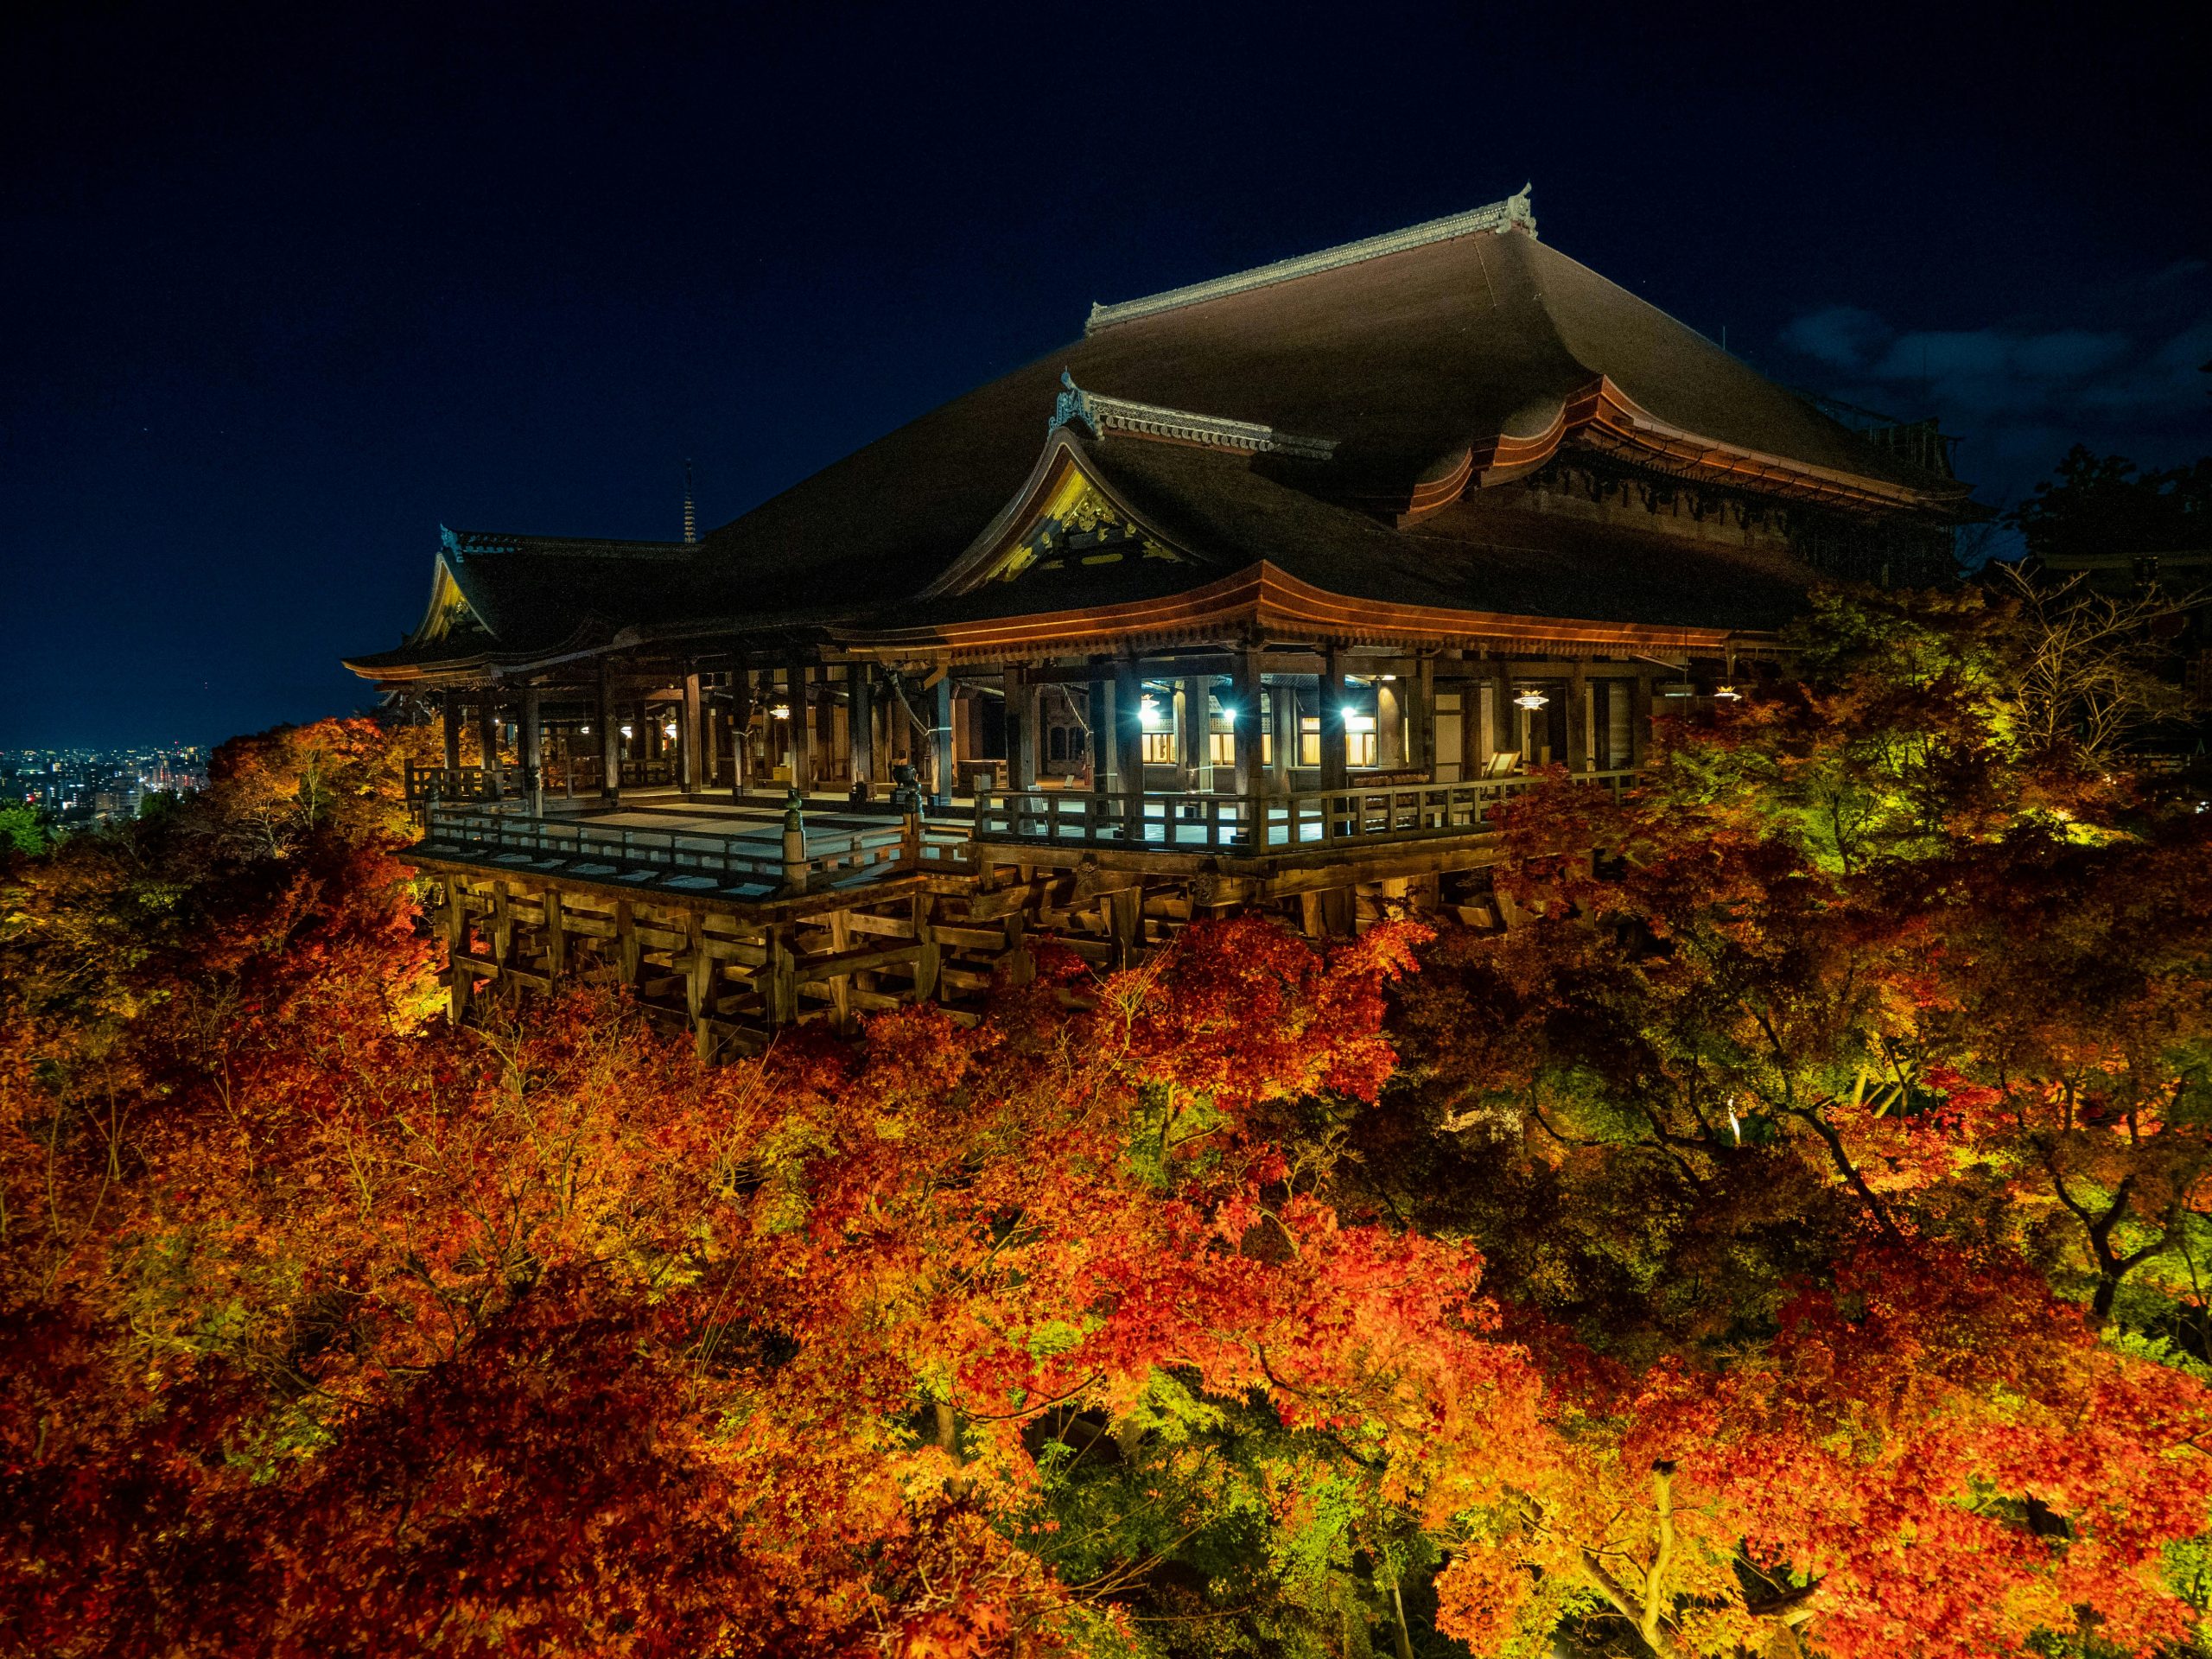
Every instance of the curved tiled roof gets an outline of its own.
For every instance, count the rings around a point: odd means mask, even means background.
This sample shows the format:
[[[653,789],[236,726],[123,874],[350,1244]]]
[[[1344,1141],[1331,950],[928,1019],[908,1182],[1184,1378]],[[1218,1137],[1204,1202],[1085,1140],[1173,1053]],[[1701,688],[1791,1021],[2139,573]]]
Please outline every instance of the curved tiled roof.
[[[1522,205],[1494,226],[1468,215],[1306,261],[1101,310],[1086,335],[871,442],[688,546],[681,543],[557,543],[543,537],[481,538],[461,549],[453,574],[505,651],[547,651],[591,632],[638,633],[716,618],[733,626],[863,615],[912,604],[1001,513],[1034,467],[1063,378],[1120,404],[1299,435],[1326,460],[1226,457],[1150,436],[1111,435],[1094,449],[1107,470],[1207,550],[1231,563],[1249,553],[1351,599],[1420,589],[1486,611],[1509,589],[1534,614],[1590,616],[1592,606],[1680,615],[1783,615],[1808,575],[1780,560],[1590,528],[1484,546],[1483,524],[1449,524],[1459,493],[1527,473],[1568,441],[1624,450],[1639,463],[1764,492],[1941,520],[1964,502],[1964,486],[1910,468],[1645,302],[1535,238]]]

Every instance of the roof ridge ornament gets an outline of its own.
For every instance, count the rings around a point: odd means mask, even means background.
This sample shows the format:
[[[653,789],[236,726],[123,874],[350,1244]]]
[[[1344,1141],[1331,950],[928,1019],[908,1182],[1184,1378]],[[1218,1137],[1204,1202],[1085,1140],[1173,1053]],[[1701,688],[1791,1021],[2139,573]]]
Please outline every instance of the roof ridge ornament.
[[[1389,254],[1482,232],[1500,233],[1516,227],[1535,238],[1537,228],[1531,205],[1533,184],[1525,182],[1521,191],[1502,200],[1465,212],[1130,301],[1108,304],[1094,302],[1085,329],[1086,337],[1111,326],[1183,307],[1276,284]]]
[[[1065,369],[1048,432],[1075,425],[1103,441],[1109,431],[1122,431],[1140,436],[1169,440],[1249,454],[1281,454],[1297,459],[1327,461],[1332,457],[1338,440],[1282,434],[1264,424],[1165,408],[1104,396],[1081,389]]]

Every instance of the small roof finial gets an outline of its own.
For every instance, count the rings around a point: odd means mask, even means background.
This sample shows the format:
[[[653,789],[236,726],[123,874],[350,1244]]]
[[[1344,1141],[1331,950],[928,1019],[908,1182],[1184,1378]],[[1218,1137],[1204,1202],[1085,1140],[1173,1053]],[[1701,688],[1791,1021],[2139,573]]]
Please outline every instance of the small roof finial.
[[[684,493],[683,503],[683,541],[688,544],[696,543],[697,539],[695,507],[693,495],[693,461],[687,458],[685,464]]]

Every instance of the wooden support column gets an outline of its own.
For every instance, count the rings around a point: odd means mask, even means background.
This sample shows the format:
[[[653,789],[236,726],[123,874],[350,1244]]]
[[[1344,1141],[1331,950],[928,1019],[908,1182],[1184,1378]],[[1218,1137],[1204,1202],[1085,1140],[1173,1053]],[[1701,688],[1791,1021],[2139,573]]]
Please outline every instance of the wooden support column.
[[[558,889],[549,887],[542,894],[545,920],[544,931],[549,977],[557,982],[563,975],[567,968],[568,941],[562,894]]]
[[[624,988],[633,991],[637,988],[642,961],[642,944],[636,934],[632,905],[626,900],[617,900],[614,908],[614,924],[619,969]]]
[[[1087,718],[1090,725],[1088,753],[1093,795],[1108,798],[1115,792],[1118,767],[1118,751],[1112,737],[1115,730],[1115,693],[1112,683],[1101,675],[1092,677],[1087,685]],[[1104,659],[1095,657],[1090,659],[1094,670],[1103,666]]]
[[[1567,754],[1564,758],[1571,772],[1586,772],[1592,766],[1593,734],[1591,715],[1591,686],[1585,663],[1578,658],[1571,667],[1567,689]]]
[[[1273,742],[1273,760],[1270,768],[1270,790],[1278,796],[1291,793],[1292,769],[1297,764],[1300,733],[1300,692],[1294,677],[1279,674],[1269,691]]]
[[[1485,773],[1498,747],[1500,710],[1503,707],[1495,666],[1485,663],[1479,678],[1469,683],[1476,703],[1470,720],[1470,734],[1474,746],[1475,769],[1472,775],[1479,779]]]
[[[461,709],[459,692],[454,689],[447,689],[441,695],[444,767],[448,772],[458,769],[461,720]]]
[[[706,770],[703,765],[701,676],[695,664],[688,664],[683,684],[679,733],[680,755],[679,785],[687,794],[697,793],[706,783]]]
[[[830,782],[836,770],[837,758],[836,738],[836,705],[831,670],[826,664],[810,671],[809,677],[814,682],[818,694],[811,704],[814,741],[812,745],[813,779],[817,784]]]
[[[786,725],[790,741],[791,785],[803,795],[812,789],[815,777],[812,733],[807,702],[808,671],[803,660],[794,658],[787,666],[787,705],[790,712]]]
[[[497,706],[488,685],[477,705],[480,756],[487,798],[496,802],[504,793],[500,785]]]
[[[870,664],[856,661],[847,664],[846,675],[849,702],[849,728],[851,758],[851,779],[855,783],[873,783],[875,778],[874,714]]]
[[[1425,655],[1418,660],[1414,676],[1402,684],[1409,705],[1406,709],[1406,765],[1428,772],[1433,777],[1437,760],[1435,734],[1434,660]]]
[[[933,688],[930,753],[932,804],[941,809],[950,804],[954,788],[955,754],[953,739],[953,690],[950,667],[948,664]]]
[[[1638,672],[1634,683],[1633,700],[1630,711],[1630,765],[1639,770],[1648,764],[1653,731],[1654,707],[1654,677],[1648,669]]]
[[[686,915],[687,954],[685,980],[686,1006],[695,1039],[695,1055],[702,1063],[711,1059],[715,1039],[709,1021],[714,1014],[715,963],[706,947],[702,917],[695,912]]]
[[[1209,677],[1183,679],[1179,700],[1178,734],[1182,750],[1184,787],[1203,793],[1212,791],[1211,729],[1211,680]]]
[[[751,779],[751,734],[755,702],[750,670],[741,657],[731,677],[731,789],[733,799],[742,799]]]
[[[1230,695],[1234,767],[1233,787],[1247,821],[1247,844],[1256,849],[1265,842],[1264,770],[1261,761],[1262,673],[1258,647],[1247,644],[1237,653]]]
[[[1008,749],[1011,787],[1019,791],[1035,788],[1039,769],[1041,709],[1040,688],[1037,679],[1020,664],[1007,664],[1003,671],[1006,708],[1010,728]]]
[[[1324,670],[1320,678],[1321,783],[1324,790],[1342,791],[1349,787],[1348,732],[1344,717],[1344,685],[1341,647],[1331,643],[1324,650]]]
[[[603,800],[612,804],[619,800],[620,786],[620,749],[619,728],[616,719],[610,668],[606,658],[600,660],[594,720],[600,762],[600,793]]]
[[[442,881],[445,901],[442,918],[448,950],[448,1022],[454,1027],[462,1024],[468,1012],[474,987],[473,975],[460,961],[466,950],[468,931],[463,893],[458,877],[446,876]]]
[[[936,996],[941,975],[942,947],[936,937],[931,919],[932,895],[919,893],[912,898],[911,913],[913,933],[919,947],[915,961],[913,996],[917,1001],[929,1001]]]
[[[543,733],[540,688],[533,683],[522,687],[519,720],[520,761],[524,775],[520,784],[529,809],[534,814],[542,813],[543,802]]]
[[[1123,804],[1123,833],[1126,840],[1142,839],[1145,776],[1141,715],[1141,681],[1135,661],[1122,658],[1115,664],[1114,731],[1118,781]]]

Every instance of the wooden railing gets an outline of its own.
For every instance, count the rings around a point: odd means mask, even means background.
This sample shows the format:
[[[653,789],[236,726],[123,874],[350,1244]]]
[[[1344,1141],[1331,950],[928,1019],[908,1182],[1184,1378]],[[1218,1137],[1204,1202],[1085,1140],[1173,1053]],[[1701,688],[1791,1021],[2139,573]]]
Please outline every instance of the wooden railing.
[[[418,766],[408,762],[404,772],[407,802],[418,806],[430,801],[480,802],[519,798],[528,794],[533,773],[527,766]],[[548,762],[537,773],[547,795],[593,794],[600,790],[601,761],[594,755],[582,755],[565,763],[558,760]],[[626,788],[673,787],[681,779],[677,760],[667,758],[623,760],[620,764],[620,783]]]
[[[404,766],[404,785],[406,802],[417,807],[431,802],[483,802],[515,798],[527,792],[531,773],[521,766],[486,768],[480,766],[423,767],[408,761]]]
[[[1494,827],[1493,814],[1506,800],[1535,786],[1537,779],[1514,778],[1440,785],[1405,785],[1306,792],[1258,799],[1204,794],[1147,794],[1140,799],[1052,791],[992,791],[976,797],[973,833],[977,840],[1259,852],[1484,833]],[[1635,779],[1633,771],[1575,773],[1575,781],[1619,793]]]
[[[966,869],[969,863],[965,842],[931,839],[918,823],[891,818],[861,829],[802,830],[795,844],[765,815],[749,833],[599,824],[589,819],[543,817],[519,812],[433,804],[417,853],[593,880],[703,891],[731,887],[763,888],[786,894],[818,891],[853,880],[926,870]]]

